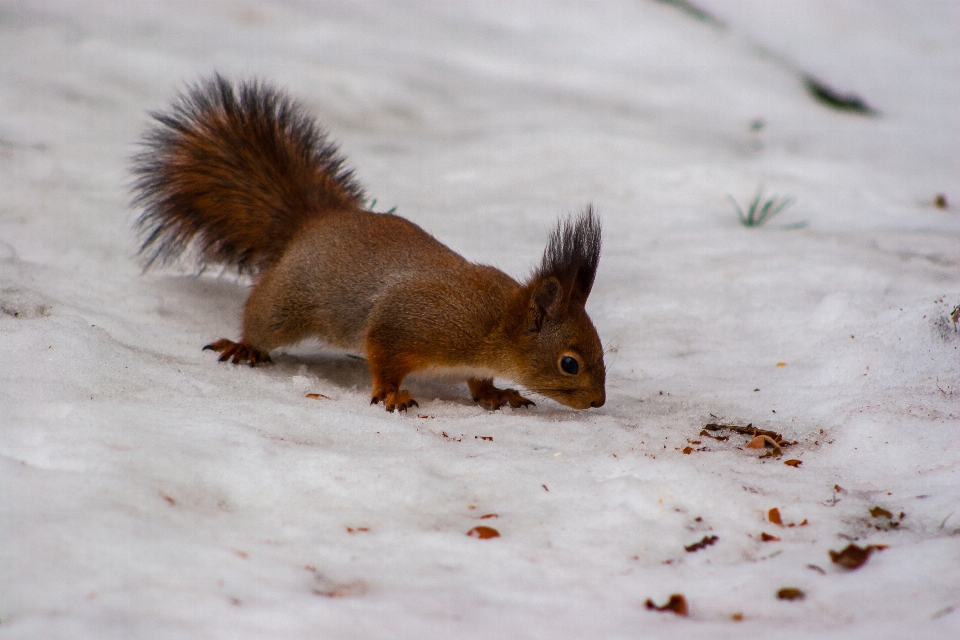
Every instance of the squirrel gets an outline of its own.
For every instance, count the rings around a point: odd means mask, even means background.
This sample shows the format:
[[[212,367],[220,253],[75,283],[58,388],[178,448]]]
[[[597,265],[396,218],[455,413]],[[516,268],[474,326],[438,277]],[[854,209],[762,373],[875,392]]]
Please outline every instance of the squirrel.
[[[493,386],[496,375],[519,383],[528,390],[577,409],[602,406],[605,401],[605,368],[600,338],[584,308],[599,265],[601,226],[590,205],[576,218],[557,223],[539,266],[524,284],[493,267],[471,263],[404,217],[367,210],[365,194],[334,143],[300,103],[271,85],[255,79],[234,84],[217,73],[179,93],[168,113],[151,112],[154,122],[144,135],[141,150],[133,159],[133,206],[143,208],[135,224],[143,241],[138,251],[145,270],[177,258],[191,248],[202,267],[218,264],[252,275],[254,284],[244,307],[242,337],[238,342],[222,338],[202,348],[219,353],[220,362],[259,364],[270,362],[270,351],[312,337],[336,347],[365,353],[373,380],[372,404],[381,403],[391,412],[420,405],[401,385],[407,375],[416,371],[452,369],[466,378],[474,401],[489,409],[527,407],[535,404],[517,391]]]

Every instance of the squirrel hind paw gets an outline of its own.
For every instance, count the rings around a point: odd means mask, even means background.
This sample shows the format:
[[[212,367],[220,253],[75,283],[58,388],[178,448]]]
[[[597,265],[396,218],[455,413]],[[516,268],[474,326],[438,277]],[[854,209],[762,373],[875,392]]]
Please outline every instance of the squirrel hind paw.
[[[202,350],[212,350],[220,354],[218,361],[225,362],[229,360],[234,364],[238,364],[246,362],[252,367],[262,363],[272,363],[269,353],[258,350],[243,342],[236,342],[226,339],[220,339],[213,343],[204,346]]]
[[[395,392],[384,392],[374,393],[371,399],[371,405],[383,402],[387,411],[392,413],[396,410],[405,412],[408,408],[420,406],[407,390],[400,390]]]

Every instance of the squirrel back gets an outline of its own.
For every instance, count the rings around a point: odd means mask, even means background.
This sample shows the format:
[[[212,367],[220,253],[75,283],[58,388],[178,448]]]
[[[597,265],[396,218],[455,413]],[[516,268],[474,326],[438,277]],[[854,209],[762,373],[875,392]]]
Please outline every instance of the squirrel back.
[[[147,267],[176,258],[194,243],[202,265],[221,264],[256,273],[277,262],[296,233],[311,221],[332,211],[361,209],[365,201],[364,191],[346,168],[338,150],[301,105],[273,87],[255,80],[234,86],[218,74],[180,94],[170,113],[152,113],[157,123],[143,138],[145,149],[134,158],[135,204],[144,208],[136,223],[144,240],[139,251]]]
[[[382,402],[389,411],[418,405],[401,384],[409,373],[434,369],[454,371],[466,377],[473,399],[488,408],[532,406],[532,402],[514,390],[494,387],[494,376],[508,377],[541,394],[580,410],[605,403],[605,369],[601,341],[584,308],[594,281],[600,254],[600,224],[591,207],[555,228],[538,268],[524,284],[493,267],[471,263],[406,218],[364,210],[364,195],[335,146],[301,106],[273,87],[254,80],[234,86],[219,75],[182,93],[169,112],[152,114],[157,123],[144,137],[145,150],[134,158],[135,203],[144,207],[137,223],[143,238],[140,252],[147,267],[176,257],[193,246],[202,265],[221,264],[254,274],[254,284],[244,308],[242,340],[221,339],[204,347],[220,353],[220,360],[253,365],[270,361],[270,351],[309,338],[365,353],[373,382],[372,402]]]

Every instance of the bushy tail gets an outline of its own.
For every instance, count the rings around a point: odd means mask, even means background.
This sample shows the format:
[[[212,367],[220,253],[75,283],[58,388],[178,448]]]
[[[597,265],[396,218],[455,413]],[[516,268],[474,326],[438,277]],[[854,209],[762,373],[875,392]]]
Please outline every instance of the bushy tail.
[[[254,80],[234,86],[218,74],[181,94],[168,113],[151,113],[158,123],[142,138],[145,149],[134,158],[134,204],[144,208],[136,224],[143,238],[140,253],[146,267],[178,257],[193,243],[203,264],[223,264],[254,273],[277,261],[294,235],[304,224],[333,210],[356,210],[365,202],[363,190],[346,168],[337,148],[302,106],[275,88]]]

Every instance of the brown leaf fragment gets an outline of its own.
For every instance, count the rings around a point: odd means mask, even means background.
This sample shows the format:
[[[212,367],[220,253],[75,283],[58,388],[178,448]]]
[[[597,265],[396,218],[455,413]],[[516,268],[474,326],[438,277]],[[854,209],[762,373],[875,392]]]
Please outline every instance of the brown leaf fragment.
[[[480,516],[480,519],[485,519],[498,518],[498,514],[494,513],[491,513]]]
[[[682,451],[683,454],[688,455],[693,452],[693,448],[689,446],[686,446]]]
[[[657,606],[651,599],[647,599],[645,605],[648,610],[665,611],[671,611],[680,616],[688,616],[688,606],[683,594],[672,594],[667,603],[662,606]]]
[[[750,435],[753,435],[755,431],[751,423],[745,426],[737,425],[730,425],[715,423],[709,423],[704,426],[705,431],[717,431],[722,429],[726,429]]]
[[[767,436],[771,438],[777,446],[782,447],[794,445],[797,442],[788,442],[783,440],[781,434],[772,431],[754,428],[752,423],[745,426],[735,425],[727,425],[715,423],[709,423],[704,426],[704,431],[716,431],[724,429],[752,437],[761,436]]]
[[[484,441],[488,441],[492,442],[494,438],[491,436],[475,436],[475,439],[480,439]]]
[[[500,533],[496,529],[486,526],[481,526],[475,527],[466,533],[471,537],[476,537],[480,539],[488,539],[500,537]]]
[[[778,525],[783,526],[783,522],[778,508],[774,507],[768,511],[768,520],[772,523]]]
[[[768,446],[772,448],[771,455],[776,456],[782,455],[782,451],[777,440],[770,436],[766,435],[757,435],[747,443],[747,447],[753,449],[762,449]]]
[[[851,543],[848,547],[839,552],[830,550],[829,553],[832,562],[850,569],[856,569],[863,565],[868,559],[873,550],[870,547],[864,548],[859,547]]]
[[[875,518],[880,517],[884,517],[888,519],[893,519],[893,514],[889,511],[881,507],[877,506],[870,509],[871,516]]]
[[[698,435],[703,437],[707,437],[722,442],[729,440],[729,436],[715,436],[710,434],[707,430],[703,429]]]
[[[365,595],[367,591],[367,585],[358,579],[357,581],[335,584],[326,588],[317,588],[313,589],[312,593],[319,596],[329,598],[344,598],[359,597]]]
[[[954,606],[950,605],[934,613],[930,618],[931,620],[935,620],[951,613],[954,611]]]
[[[820,567],[816,565],[812,564],[808,564],[807,567],[808,568],[812,570],[816,571],[822,575],[826,575],[826,571]]]
[[[744,617],[742,612],[736,612],[731,615],[731,619],[734,621],[739,622],[743,621]]]
[[[306,398],[311,399],[330,399],[330,397],[323,394],[317,393],[308,393],[307,395],[306,393]]]
[[[800,589],[792,587],[785,587],[778,590],[777,595],[778,599],[791,601],[796,600],[803,600],[807,595]]]
[[[802,461],[798,459],[791,459],[785,461],[784,464],[792,467],[796,468],[802,465]]]
[[[831,550],[828,552],[833,563],[838,564],[848,569],[857,569],[865,564],[874,550],[881,550],[887,548],[886,545],[867,545],[864,548],[852,543],[839,552]]]
[[[934,199],[934,206],[941,209],[948,209],[948,203],[947,196],[943,193],[937,193]]]
[[[688,552],[694,552],[712,545],[718,540],[718,536],[708,535],[709,536],[704,536],[701,540],[683,548]]]
[[[781,541],[781,538],[767,533],[765,532],[761,532],[761,541],[766,542]]]
[[[160,495],[163,499],[165,501],[169,504],[172,505],[176,505],[176,500],[172,497],[162,492],[161,491]]]

